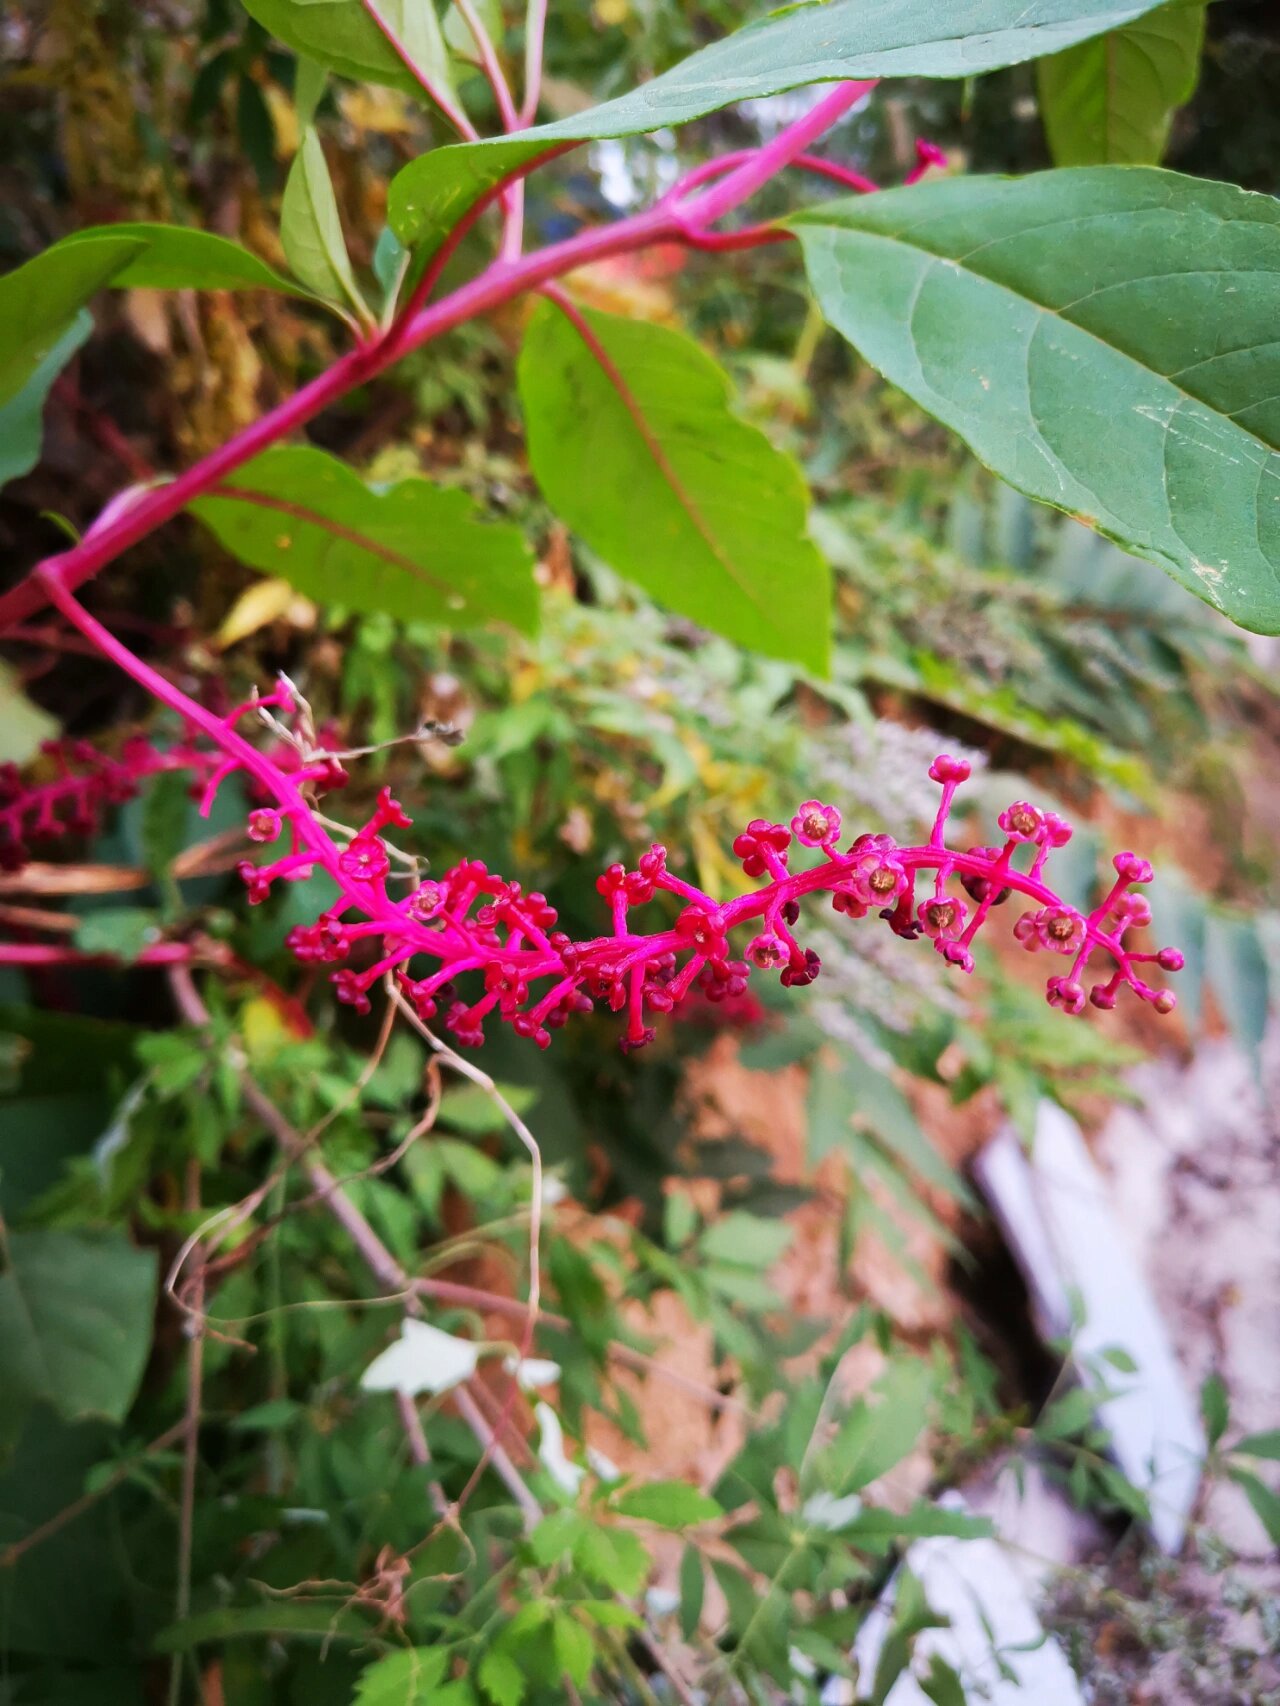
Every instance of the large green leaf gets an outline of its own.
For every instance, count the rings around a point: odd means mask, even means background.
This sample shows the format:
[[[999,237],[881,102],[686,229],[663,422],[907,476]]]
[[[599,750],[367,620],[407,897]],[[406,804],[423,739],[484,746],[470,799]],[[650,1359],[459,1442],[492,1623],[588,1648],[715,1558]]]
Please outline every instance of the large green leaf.
[[[43,435],[43,411],[50,389],[61,370],[92,332],[92,318],[86,309],[80,309],[60,336],[21,387],[8,401],[0,405],[0,486],[30,471],[39,461]]]
[[[810,210],[792,222],[803,244],[809,275],[826,316],[878,369],[964,438],[984,462],[1019,490],[1077,515],[1139,555],[1149,557],[1242,627],[1280,632],[1280,206],[1262,195],[1153,169],[1100,167],[1044,173],[1019,180],[988,178],[941,180]]]
[[[908,75],[959,78],[1035,58],[1128,23],[1152,9],[1153,0],[948,0],[832,0],[828,3],[790,6],[690,56],[665,73],[614,101],[518,136],[433,151],[404,167],[389,187],[388,221],[402,241],[435,243],[488,189],[538,156],[587,140],[645,133],[691,120],[731,104],[814,83]],[[264,0],[253,0],[250,9],[266,23]],[[322,8],[298,5],[288,9],[316,12]],[[268,0],[272,12],[285,0]]]
[[[256,568],[285,579],[309,598],[361,612],[383,612],[404,620],[425,620],[461,628],[500,618],[528,632],[536,625],[538,605],[530,552],[518,528],[486,521],[469,495],[412,478],[380,491],[367,486],[347,465],[315,448],[298,446],[273,448],[238,472],[217,494],[197,501],[191,509],[237,557]]]
[[[9,1655],[37,1655],[46,1661],[108,1664],[125,1658],[130,1641],[129,1580],[120,1567],[119,1497],[102,1499],[60,1530],[47,1535],[0,1574],[0,1647]],[[84,1494],[90,1475],[112,1460],[118,1439],[113,1429],[102,1422],[65,1425],[43,1407],[32,1411],[13,1456],[0,1469],[0,1556],[10,1544],[22,1542]],[[79,1692],[56,1696],[97,1706],[104,1698],[82,1672]],[[11,1699],[0,1687],[0,1699]]]
[[[532,468],[551,506],[612,566],[671,607],[745,646],[825,671],[829,650],[830,572],[806,534],[807,492],[798,468],[759,432],[731,414],[729,379],[711,358],[685,335],[656,325],[593,312],[585,315],[590,332],[603,346],[608,372],[566,316],[544,304],[531,321],[518,367]]]
[[[8,1431],[33,1403],[47,1401],[69,1422],[92,1417],[122,1421],[136,1392],[150,1346],[156,1281],[156,1253],[135,1249],[123,1235],[41,1230],[9,1233],[6,1243],[7,1261],[0,1283],[0,1431]]]
[[[900,1358],[891,1362],[864,1398],[857,1399],[841,1422],[833,1441],[811,1455],[807,1467],[827,1490],[840,1495],[858,1492],[880,1478],[912,1451],[924,1428],[932,1393],[932,1379],[927,1364],[917,1359]]]
[[[83,245],[125,239],[137,244],[136,252],[108,281],[115,288],[216,289],[268,288],[296,295],[308,294],[245,248],[230,239],[198,229],[147,222],[128,222],[88,228],[64,239],[47,253],[64,254],[76,251]]]
[[[301,54],[347,77],[370,80],[421,95],[421,87],[360,0],[243,0],[247,11],[275,37]],[[449,58],[432,0],[374,0],[381,18],[438,90],[450,89]]]
[[[1099,164],[1157,164],[1163,155],[1174,112],[1191,97],[1196,84],[1204,34],[1206,0],[1170,0],[1126,27],[1095,37],[1040,60],[1037,66],[1039,102],[1053,160],[1060,166]]]
[[[145,246],[134,237],[102,236],[73,245],[61,243],[0,278],[0,406],[16,397],[69,333],[82,307],[97,291],[112,281]]]

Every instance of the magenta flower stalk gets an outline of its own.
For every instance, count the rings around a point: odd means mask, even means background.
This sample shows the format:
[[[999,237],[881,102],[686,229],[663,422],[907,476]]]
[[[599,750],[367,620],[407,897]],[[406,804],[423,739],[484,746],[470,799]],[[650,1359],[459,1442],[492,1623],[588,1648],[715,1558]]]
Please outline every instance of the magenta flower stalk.
[[[164,751],[141,735],[126,740],[117,758],[102,753],[86,740],[56,740],[43,743],[40,751],[59,773],[50,780],[28,785],[15,763],[0,764],[0,870],[18,871],[29,861],[31,844],[54,842],[70,834],[88,837],[99,830],[104,809],[134,799],[145,778],[164,771],[194,770],[198,775],[211,760],[186,741]]]
[[[424,1023],[439,1018],[460,1046],[479,1047],[492,1016],[545,1048],[554,1029],[600,1005],[623,1015],[622,1048],[631,1051],[653,1040],[657,1018],[679,1008],[693,990],[715,1003],[742,996],[753,973],[775,972],[789,988],[809,984],[821,973],[820,957],[793,935],[805,897],[829,893],[834,910],[853,920],[875,914],[903,939],[927,937],[949,965],[972,972],[972,944],[993,909],[1017,892],[1033,904],[1014,927],[1027,950],[1052,952],[1070,963],[1046,982],[1048,1002],[1077,1015],[1087,1002],[1110,1009],[1123,985],[1162,1014],[1174,1010],[1173,993],[1148,985],[1138,968],[1152,961],[1173,972],[1183,961],[1176,949],[1136,952],[1126,937],[1150,922],[1150,905],[1132,889],[1152,880],[1151,865],[1129,851],[1115,855],[1116,880],[1099,906],[1086,915],[1071,907],[1045,880],[1047,859],[1072,833],[1061,817],[1020,800],[1000,814],[1003,844],[956,850],[946,843],[956,793],[971,772],[967,761],[940,755],[929,769],[942,797],[928,842],[904,847],[886,834],[859,833],[844,847],[840,810],[815,798],[802,802],[788,826],[754,819],[733,843],[746,875],[760,886],[725,903],[667,870],[667,848],[654,844],[633,870],[612,864],[596,882],[610,925],[600,936],[575,942],[562,929],[548,899],[467,859],[437,877],[396,876],[404,859],[386,833],[411,827],[409,815],[384,787],[368,820],[340,842],[314,811],[315,796],[347,782],[331,754],[309,751],[300,731],[285,758],[261,752],[235,726],[248,711],[273,711],[278,727],[298,711],[287,684],[220,717],[197,704],[127,649],[51,578],[51,600],[82,633],[182,717],[192,740],[205,735],[216,753],[182,749],[206,778],[201,807],[207,813],[222,779],[239,768],[264,799],[247,817],[248,839],[274,850],[266,864],[246,859],[237,867],[251,905],[266,902],[277,885],[324,869],[340,891],[336,903],[288,934],[285,942],[302,963],[328,966],[338,1001],[368,1012],[374,987],[391,976]],[[644,931],[632,919],[662,892],[679,906],[671,926]],[[1083,975],[1097,953],[1109,960],[1109,976],[1086,992]],[[735,957],[730,938],[749,925],[754,931],[744,959]],[[791,870],[793,843],[819,856],[814,864]],[[1035,848],[1027,871],[1012,862],[1021,847]]]
[[[667,871],[667,849],[655,844],[631,871],[615,863],[596,882],[611,921],[608,933],[577,943],[557,928],[557,914],[546,898],[467,860],[393,898],[392,861],[382,835],[388,827],[408,827],[408,816],[384,788],[372,815],[336,859],[342,898],[313,922],[289,931],[288,946],[305,962],[341,966],[330,974],[339,1000],[367,1012],[374,986],[390,972],[424,1022],[439,1017],[461,1046],[479,1046],[491,1015],[546,1048],[552,1030],[600,1004],[625,1016],[621,1047],[631,1051],[653,1040],[655,1018],[678,1007],[694,988],[715,1002],[742,995],[753,971],[776,971],[789,987],[811,983],[821,971],[819,957],[793,936],[802,898],[826,892],[836,910],[853,919],[874,913],[903,938],[925,935],[948,963],[972,972],[971,945],[991,910],[1017,891],[1035,904],[1014,927],[1025,947],[1070,957],[1069,969],[1048,979],[1049,1003],[1076,1015],[1085,1008],[1084,970],[1097,952],[1109,958],[1112,973],[1089,992],[1094,1005],[1109,1009],[1123,984],[1162,1014],[1173,1010],[1174,995],[1146,984],[1136,967],[1153,959],[1168,971],[1182,965],[1176,949],[1141,954],[1125,944],[1128,930],[1150,922],[1150,906],[1130,886],[1152,880],[1150,864],[1127,852],[1115,856],[1117,880],[1100,906],[1086,916],[1067,905],[1043,878],[1048,853],[1071,835],[1064,820],[1019,801],[1002,815],[1003,846],[949,849],[944,835],[956,791],[970,772],[966,761],[941,757],[929,772],[943,787],[943,804],[928,844],[899,847],[889,835],[859,834],[841,851],[841,813],[823,801],[805,801],[787,827],[756,819],[733,844],[748,876],[765,879],[757,889],[723,903]],[[252,903],[266,899],[275,880],[299,876],[312,860],[295,852],[266,867],[247,864],[243,871]],[[632,915],[662,892],[681,903],[671,928],[636,929]],[[793,872],[787,867],[793,841],[823,854],[820,863]],[[743,960],[733,957],[731,934],[750,924],[757,928]],[[1032,870],[1022,872],[1011,863],[1018,847],[1035,845]],[[916,899],[920,872],[933,873],[928,894]]]

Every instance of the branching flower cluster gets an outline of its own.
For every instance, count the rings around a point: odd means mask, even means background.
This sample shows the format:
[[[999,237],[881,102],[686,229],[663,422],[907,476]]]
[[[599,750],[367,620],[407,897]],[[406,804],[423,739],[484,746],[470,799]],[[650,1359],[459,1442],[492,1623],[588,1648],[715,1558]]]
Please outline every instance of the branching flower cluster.
[[[101,826],[104,809],[133,800],[145,779],[162,771],[200,770],[208,763],[207,757],[187,742],[164,751],[141,735],[126,740],[117,758],[104,753],[85,740],[55,740],[44,743],[40,750],[45,767],[54,775],[33,785],[27,782],[15,763],[0,764],[0,870],[17,872],[29,861],[32,845],[48,844],[70,835],[92,836]]]
[[[412,821],[386,788],[366,823],[324,862],[342,895],[312,923],[291,929],[287,945],[303,963],[328,966],[338,999],[364,1012],[377,983],[391,973],[423,1022],[440,1019],[460,1046],[479,1047],[492,1016],[544,1048],[571,1016],[602,1006],[625,1016],[621,1047],[631,1051],[653,1040],[655,1019],[680,1007],[692,993],[718,1004],[742,997],[753,972],[776,971],[783,986],[807,986],[821,971],[820,957],[793,934],[805,896],[829,893],[834,910],[854,920],[874,913],[902,938],[926,937],[950,965],[973,971],[972,944],[992,910],[1017,893],[1031,903],[1013,929],[1023,946],[1067,962],[1047,983],[1047,1000],[1069,1014],[1113,1006],[1122,985],[1163,1014],[1175,1007],[1173,993],[1148,985],[1138,968],[1153,962],[1170,972],[1183,965],[1177,949],[1142,952],[1127,944],[1128,933],[1151,923],[1150,904],[1132,889],[1151,880],[1151,865],[1131,852],[1116,854],[1114,885],[1094,911],[1082,914],[1058,896],[1045,877],[1049,856],[1070,838],[1071,828],[1057,815],[1020,800],[1000,814],[1001,845],[951,849],[945,837],[957,790],[970,773],[968,761],[942,756],[929,769],[943,794],[928,843],[901,847],[890,835],[859,833],[843,849],[841,812],[817,799],[804,802],[787,825],[755,819],[733,843],[746,875],[761,886],[723,903],[669,870],[667,848],[654,844],[632,870],[613,863],[595,885],[612,919],[609,933],[575,942],[561,929],[549,900],[469,859],[423,882],[386,835]],[[267,900],[276,882],[303,879],[317,866],[315,824],[300,804],[254,811],[248,834],[261,843],[285,838],[288,848],[268,863],[243,862],[239,869],[252,904]],[[669,928],[637,929],[632,915],[662,893],[679,909]],[[1109,975],[1086,991],[1083,977],[1097,952],[1110,961]],[[311,762],[294,775],[328,786],[333,771]],[[755,931],[737,958],[731,938],[750,925]],[[800,869],[789,868],[796,847],[818,856]]]

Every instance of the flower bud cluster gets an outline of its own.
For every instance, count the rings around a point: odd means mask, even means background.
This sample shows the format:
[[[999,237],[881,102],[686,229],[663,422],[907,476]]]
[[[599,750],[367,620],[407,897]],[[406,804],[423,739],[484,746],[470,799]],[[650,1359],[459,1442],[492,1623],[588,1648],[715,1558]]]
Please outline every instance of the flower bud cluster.
[[[745,874],[760,885],[724,903],[669,871],[666,848],[653,846],[632,869],[612,864],[596,882],[612,923],[607,934],[576,942],[563,932],[547,899],[469,859],[402,892],[386,830],[408,828],[411,821],[385,788],[369,820],[339,849],[297,803],[283,814],[259,808],[249,820],[252,838],[273,843],[287,821],[293,848],[265,866],[246,860],[240,868],[252,904],[265,900],[277,879],[295,880],[322,864],[343,893],[314,923],[291,929],[287,944],[303,963],[337,966],[330,974],[338,1000],[367,1012],[375,985],[390,973],[423,1022],[438,1021],[461,1047],[480,1046],[492,1018],[543,1047],[573,1015],[603,1008],[623,1015],[621,1047],[630,1051],[653,1041],[656,1018],[685,1006],[741,1011],[753,973],[776,972],[785,987],[802,987],[819,977],[822,962],[794,936],[804,896],[827,893],[836,911],[854,919],[874,913],[903,939],[927,938],[947,963],[966,973],[973,970],[972,943],[992,910],[1017,893],[1030,903],[1013,928],[1026,949],[1056,956],[1062,968],[1047,979],[1047,1000],[1067,1013],[1111,1007],[1124,984],[1161,1014],[1173,1010],[1173,994],[1148,986],[1138,968],[1150,961],[1172,971],[1182,964],[1177,949],[1136,952],[1125,938],[1150,923],[1150,905],[1131,888],[1152,880],[1149,863],[1128,852],[1115,856],[1116,881],[1100,905],[1086,914],[1069,905],[1044,879],[1047,857],[1070,838],[1071,827],[1052,812],[1019,800],[999,815],[1003,844],[950,848],[946,834],[956,791],[969,775],[968,762],[943,756],[929,768],[943,799],[928,843],[902,847],[886,834],[859,833],[843,848],[841,812],[818,800],[805,801],[787,825],[755,819],[733,844]],[[670,925],[646,931],[634,927],[631,913],[661,896],[676,910]],[[1084,971],[1096,953],[1110,961],[1110,976],[1085,993]],[[737,958],[732,935],[749,926],[754,933]],[[796,870],[790,864],[796,845],[809,851]]]
[[[144,778],[165,770],[201,769],[208,761],[186,743],[162,752],[141,735],[125,740],[118,757],[111,757],[83,740],[58,739],[43,743],[39,751],[45,767],[55,772],[50,779],[28,784],[15,763],[0,764],[0,871],[19,872],[31,857],[31,846],[56,841],[68,835],[91,837],[100,829],[105,809],[134,799]]]

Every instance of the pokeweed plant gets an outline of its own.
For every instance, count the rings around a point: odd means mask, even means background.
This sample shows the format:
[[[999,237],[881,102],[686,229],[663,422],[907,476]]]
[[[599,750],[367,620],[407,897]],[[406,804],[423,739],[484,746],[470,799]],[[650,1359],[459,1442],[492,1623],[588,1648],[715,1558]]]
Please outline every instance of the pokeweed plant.
[[[648,1686],[626,1644],[644,1619],[588,1596],[638,1593],[648,1564],[629,1531],[574,1509],[584,1472],[565,1460],[554,1411],[542,1414],[542,1466],[565,1506],[546,1518],[504,1445],[520,1390],[546,1377],[529,1353],[540,1307],[540,1156],[516,1109],[429,1027],[438,1017],[460,1047],[479,1045],[491,1014],[534,1043],[597,1002],[621,1013],[622,1047],[637,1048],[696,991],[714,1002],[738,998],[756,970],[804,986],[821,966],[794,933],[803,898],[823,892],[845,916],[879,915],[899,937],[927,936],[948,965],[969,972],[976,934],[1012,893],[1029,903],[1014,928],[1025,948],[1058,956],[1046,996],[1067,1014],[1112,1006],[1122,987],[1164,1014],[1175,1001],[1146,971],[1179,969],[1177,948],[1135,949],[1128,934],[1150,924],[1147,861],[1119,852],[1114,886],[1091,912],[1066,904],[1046,867],[1071,830],[1057,814],[1014,801],[990,846],[949,846],[947,824],[966,761],[940,756],[929,771],[942,796],[927,842],[844,834],[839,808],[810,798],[788,823],[752,820],[733,845],[754,888],[725,903],[673,873],[661,846],[599,878],[605,931],[573,941],[545,899],[469,860],[426,880],[392,837],[412,821],[387,788],[359,828],[336,824],[319,802],[347,782],[350,757],[315,728],[308,703],[287,679],[230,710],[212,709],[126,645],[82,603],[79,590],[141,540],[188,510],[246,563],[324,601],[452,625],[537,621],[531,555],[518,529],[486,517],[465,494],[414,479],[380,490],[296,435],[326,409],[434,339],[535,294],[519,372],[531,466],[550,505],[591,548],[670,607],[746,646],[825,672],[830,630],[828,570],[806,532],[806,493],[796,467],[731,412],[724,374],[681,333],[580,307],[562,282],[590,263],[668,245],[735,260],[762,246],[798,242],[821,312],[884,374],[956,432],[1004,479],[1157,562],[1218,611],[1259,632],[1280,631],[1280,376],[1273,327],[1280,288],[1280,218],[1268,199],[1146,168],[1080,167],[1009,180],[938,177],[935,151],[891,191],[817,149],[886,76],[958,77],[1074,49],[1156,10],[1142,0],[975,0],[950,16],[918,0],[833,0],[767,17],[604,106],[539,127],[545,0],[529,0],[518,92],[481,6],[455,4],[503,131],[482,139],[456,87],[440,21],[428,0],[251,0],[253,17],[299,55],[299,147],[282,202],[281,243],[292,277],[212,233],[138,222],[77,232],[0,281],[0,407],[30,410],[81,333],[81,310],[101,288],[277,290],[334,312],[352,343],[324,373],[181,474],[123,490],[72,547],[40,563],[0,599],[0,628],[19,628],[46,607],[179,720],[181,740],[164,751],[140,739],[109,759],[77,744],[51,754],[65,774],[32,787],[6,773],[0,815],[7,864],[62,830],[87,828],[154,772],[188,768],[207,812],[233,775],[249,790],[248,839],[281,850],[239,867],[250,900],[322,871],[339,898],[288,936],[303,964],[328,966],[337,999],[365,1011],[380,991],[449,1063],[488,1091],[531,1153],[531,1285],[507,1397],[488,1415],[466,1393],[477,1350],[417,1319],[423,1298],[450,1294],[415,1278],[294,1125],[228,1053],[224,1101],[251,1108],[328,1206],[378,1286],[407,1300],[403,1340],[367,1371],[366,1385],[395,1392],[408,1447],[437,1508],[423,1614],[406,1612],[408,1554],[382,1559],[361,1601],[414,1643],[371,1668],[361,1700],[486,1696],[500,1706],[564,1680],[581,1689],[604,1662],[642,1693]],[[711,1685],[731,1688],[748,1662],[778,1680],[807,1674],[775,1636],[775,1592],[793,1565],[820,1598],[843,1592],[852,1570],[812,1537],[854,1533],[861,1488],[895,1463],[919,1432],[926,1401],[919,1374],[893,1364],[875,1403],[848,1412],[836,1444],[864,1455],[857,1486],[821,1440],[825,1395],[756,1452],[761,1486],[786,1470],[808,1496],[791,1530],[737,1531],[745,1574],[709,1552],[734,1636]],[[642,211],[526,252],[524,182],[541,166],[579,145],[676,126],[742,100],[830,84],[771,140],[694,166]],[[420,97],[459,141],[412,160],[390,183],[372,290],[351,264],[314,116],[322,73],[373,80]],[[450,1551],[461,1508],[487,1468],[504,1481],[529,1537],[510,1557],[541,1586],[494,1637],[476,1536]],[[481,1450],[458,1494],[444,1496],[415,1399],[449,1393]],[[687,1527],[718,1520],[748,1498],[609,1490],[598,1476],[605,1517]],[[189,974],[218,956],[179,938],[142,944],[138,961],[168,966],[184,1019],[203,1040],[227,1041]],[[188,1648],[218,1628],[188,1624],[200,1359],[193,1353],[180,1514],[186,1543],[172,1647]],[[740,219],[755,196],[788,172],[849,192],[764,223]],[[34,1294],[58,1265],[55,1232],[15,1235],[4,1280]],[[170,1274],[199,1344],[204,1278],[198,1224]],[[840,1671],[839,1621],[809,1629],[810,1665]],[[8,943],[0,960],[13,965],[76,961],[76,950]],[[439,1609],[458,1574],[477,1591],[465,1630]],[[99,1395],[79,1413],[120,1417],[119,1381],[99,1369]],[[490,260],[456,283],[490,212],[497,216]],[[682,1594],[690,1635],[699,1623],[703,1564],[696,1556]],[[675,917],[642,931],[632,915],[662,895]],[[688,1686],[650,1642],[650,1659],[678,1695]],[[231,1219],[238,1228],[266,1197],[257,1188]],[[189,1087],[202,1071],[155,1058]],[[947,1520],[921,1513],[895,1536]],[[474,1687],[458,1666],[482,1651]],[[54,1375],[29,1395],[58,1398]]]

